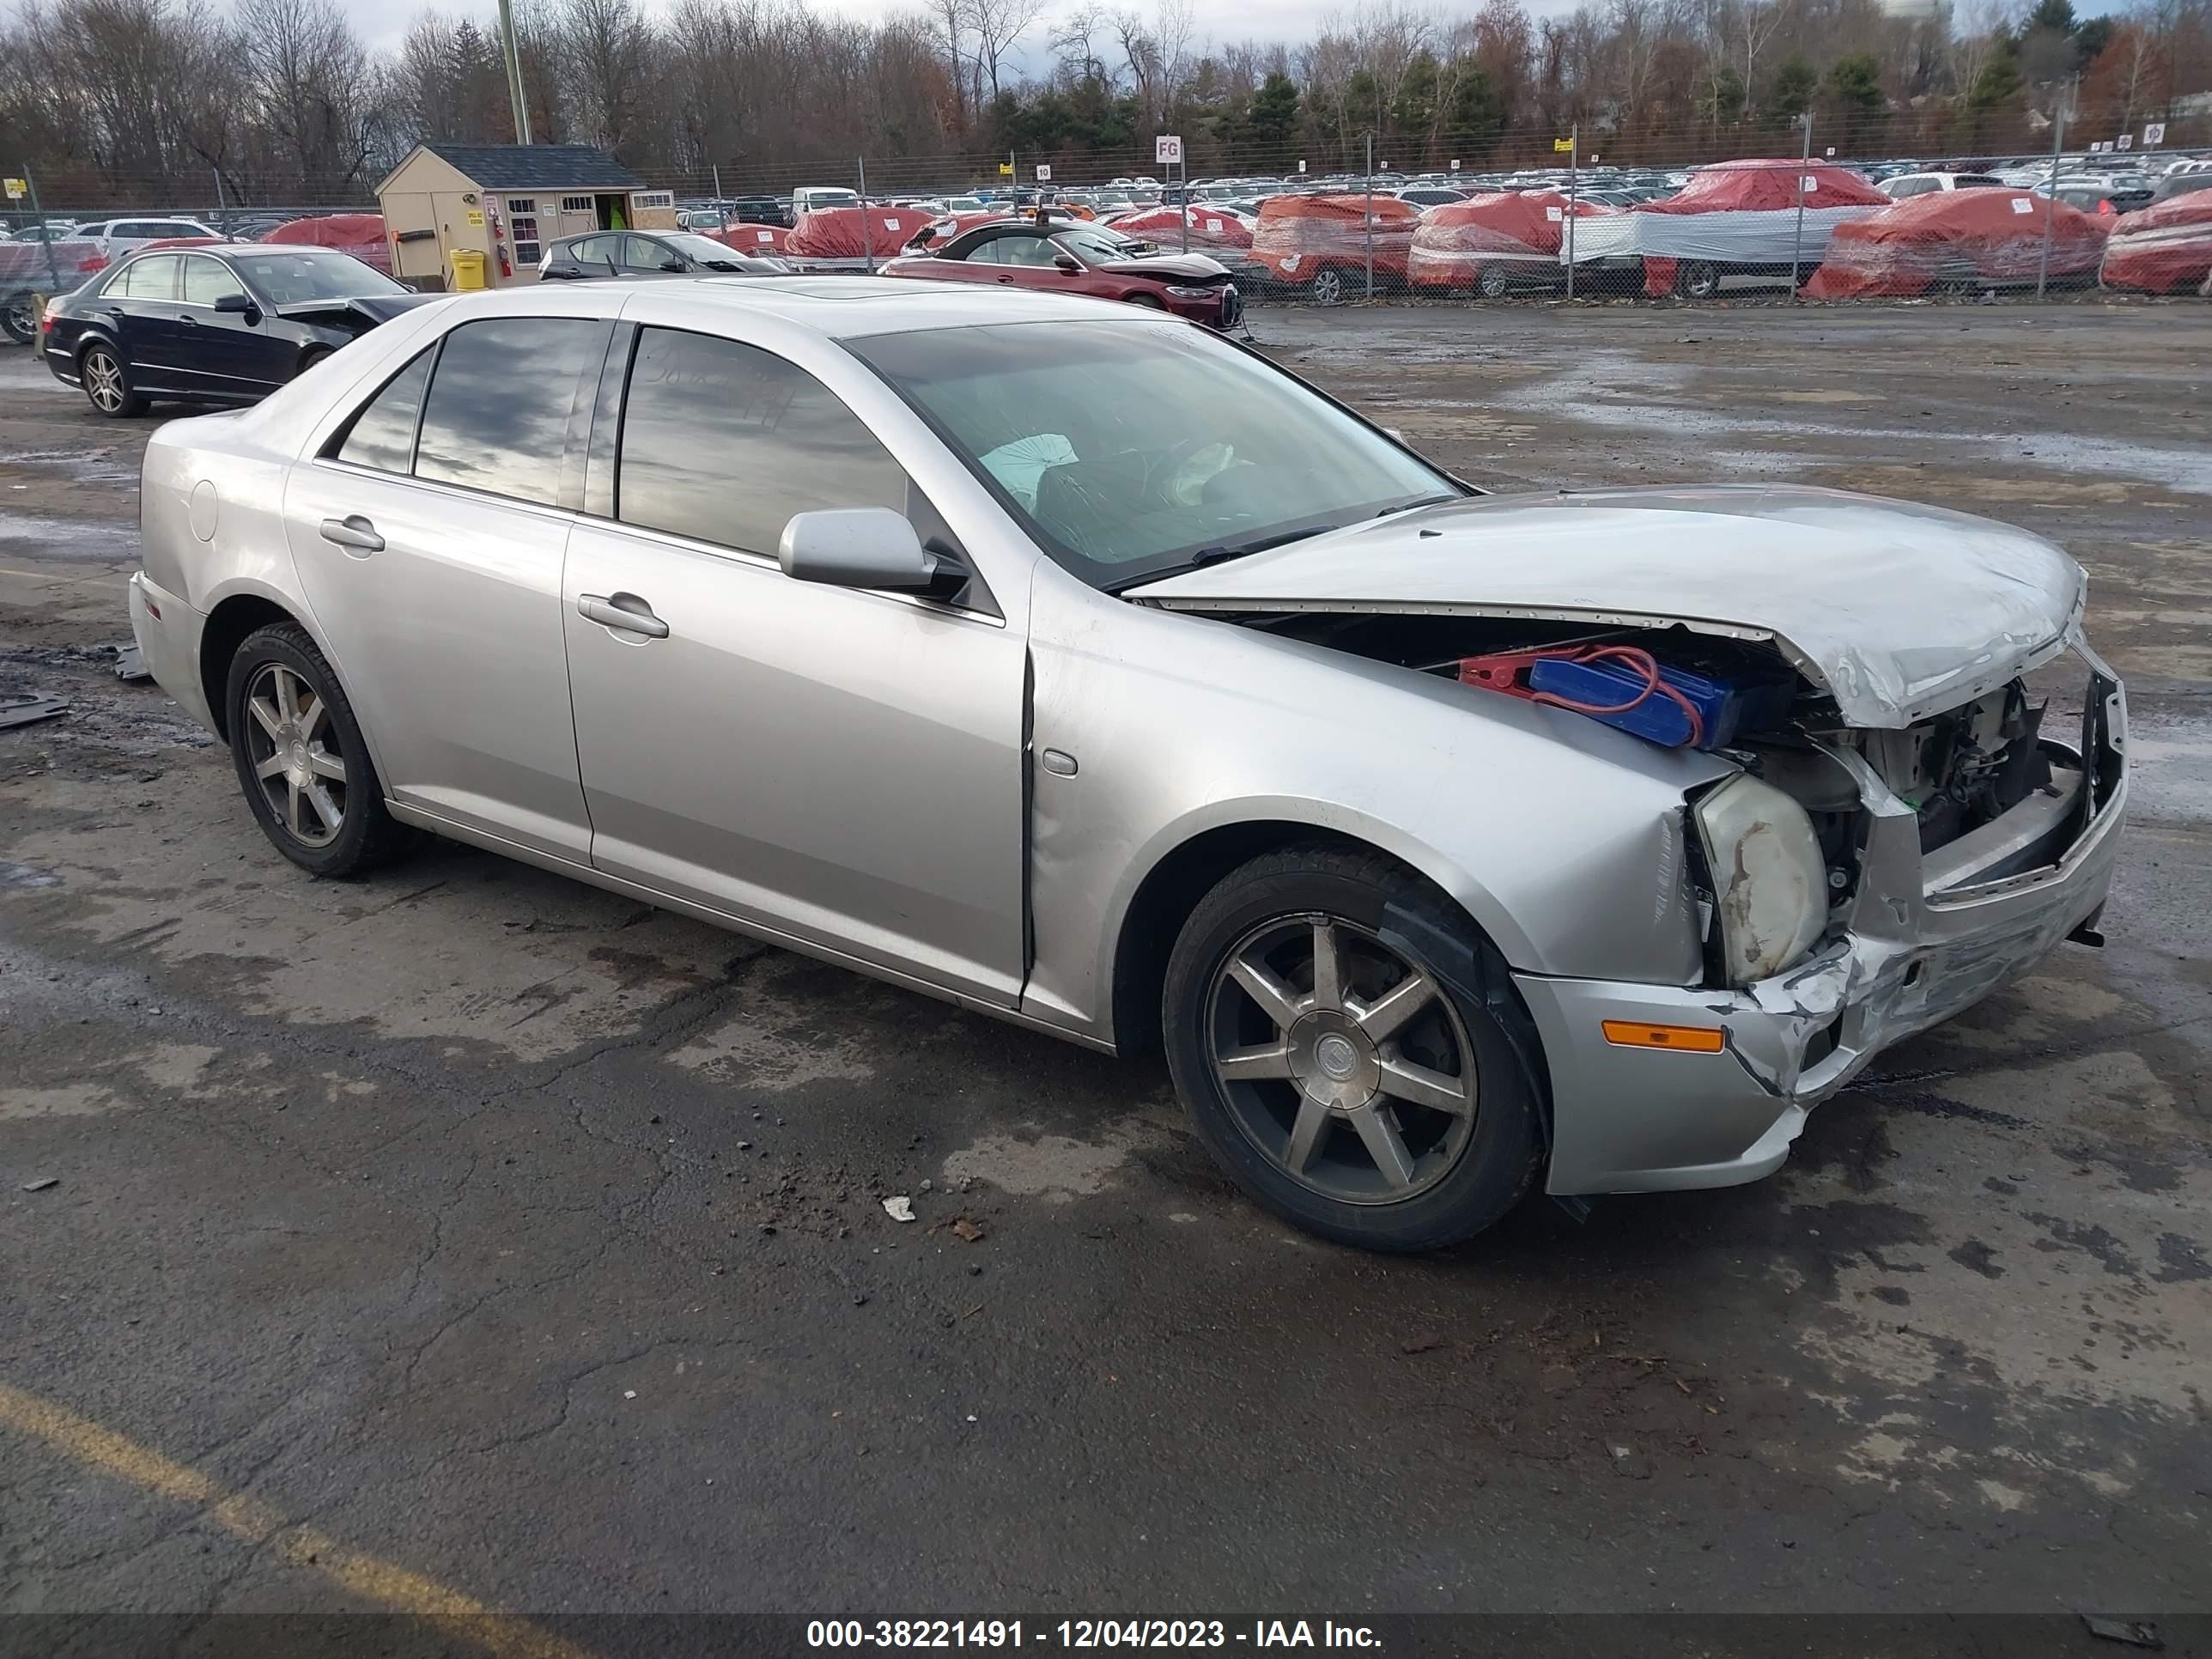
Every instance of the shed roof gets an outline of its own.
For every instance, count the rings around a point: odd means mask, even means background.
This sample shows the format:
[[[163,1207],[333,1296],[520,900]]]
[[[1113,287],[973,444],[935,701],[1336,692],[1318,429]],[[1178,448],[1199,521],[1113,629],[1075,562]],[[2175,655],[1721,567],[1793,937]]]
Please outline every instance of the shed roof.
[[[476,145],[437,143],[422,146],[487,189],[637,189],[646,183],[605,150],[585,145]]]

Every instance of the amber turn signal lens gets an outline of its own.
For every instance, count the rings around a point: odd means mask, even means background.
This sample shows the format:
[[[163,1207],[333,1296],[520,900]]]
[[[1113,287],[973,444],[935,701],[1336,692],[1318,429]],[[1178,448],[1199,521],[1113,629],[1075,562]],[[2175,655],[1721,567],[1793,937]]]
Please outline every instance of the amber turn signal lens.
[[[1719,1053],[1724,1048],[1724,1031],[1717,1028],[1657,1025],[1607,1019],[1601,1024],[1606,1041],[1618,1045],[1699,1053]]]

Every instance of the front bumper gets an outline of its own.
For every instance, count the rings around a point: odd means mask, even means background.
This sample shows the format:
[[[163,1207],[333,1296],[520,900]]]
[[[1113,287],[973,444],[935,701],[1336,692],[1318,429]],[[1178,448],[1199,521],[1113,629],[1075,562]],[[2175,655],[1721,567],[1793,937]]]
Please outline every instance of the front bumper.
[[[1780,1166],[1813,1108],[1841,1089],[1883,1049],[1960,1012],[2044,957],[2103,908],[2117,860],[2127,796],[2125,693],[2109,669],[2077,643],[2092,672],[2079,749],[2050,743],[2055,759],[2078,770],[2076,811],[2059,823],[2045,797],[2033,796],[1996,822],[2020,833],[1983,836],[1984,861],[1968,868],[1946,849],[1921,854],[1917,815],[1864,767],[1855,767],[1871,817],[1860,886],[1844,930],[1786,973],[1736,991],[1515,975],[1541,1036],[1553,1091],[1553,1148],[1547,1190],[1559,1194],[1710,1188],[1758,1180]],[[1653,1025],[1723,1026],[1726,1044],[1720,1053],[1671,1052],[1608,1043],[1601,1033],[1606,1019]]]

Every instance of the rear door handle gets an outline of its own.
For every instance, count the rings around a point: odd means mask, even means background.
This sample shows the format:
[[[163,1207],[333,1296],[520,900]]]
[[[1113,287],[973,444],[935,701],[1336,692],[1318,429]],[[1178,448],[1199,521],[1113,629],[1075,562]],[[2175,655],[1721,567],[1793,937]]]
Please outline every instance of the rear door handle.
[[[325,519],[319,526],[322,538],[343,548],[367,552],[381,551],[386,544],[375,531],[372,522],[362,515],[356,514],[342,519]]]
[[[656,639],[665,639],[670,634],[669,625],[653,614],[648,603],[635,594],[619,592],[611,595],[580,594],[576,604],[579,615],[607,627]]]

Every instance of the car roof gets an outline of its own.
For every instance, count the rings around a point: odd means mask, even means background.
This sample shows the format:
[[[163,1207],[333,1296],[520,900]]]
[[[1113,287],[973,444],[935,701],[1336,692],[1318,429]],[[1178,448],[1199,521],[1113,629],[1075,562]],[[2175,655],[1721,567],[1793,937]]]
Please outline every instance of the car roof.
[[[692,314],[702,330],[739,323],[747,316],[763,316],[827,337],[842,338],[998,323],[1116,321],[1136,326],[1189,326],[1171,317],[1112,301],[1031,289],[838,275],[812,276],[711,276],[676,283],[648,279],[619,278],[586,284],[549,284],[545,308],[572,315],[580,289],[587,289],[607,317],[617,316],[630,295],[649,296],[660,312],[673,305]],[[529,312],[539,289],[497,289],[499,313]]]

